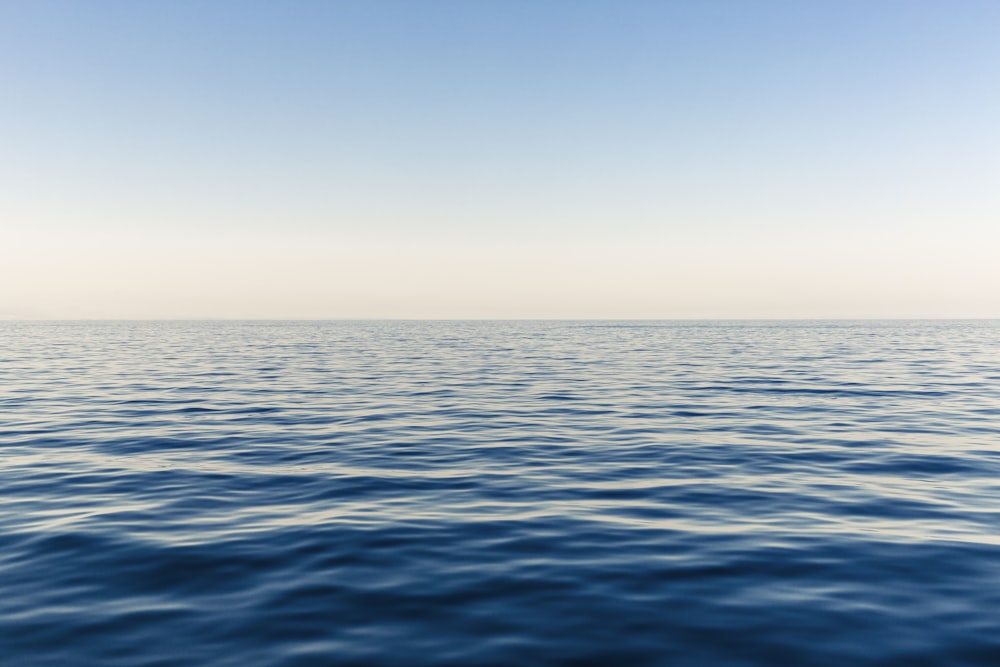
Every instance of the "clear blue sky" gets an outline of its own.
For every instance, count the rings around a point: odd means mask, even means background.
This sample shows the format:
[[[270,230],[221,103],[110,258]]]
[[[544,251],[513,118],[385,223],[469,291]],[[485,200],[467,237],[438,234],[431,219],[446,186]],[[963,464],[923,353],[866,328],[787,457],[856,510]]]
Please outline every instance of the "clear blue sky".
[[[0,10],[0,317],[815,317],[1000,316],[1000,114],[1000,1],[564,1],[94,2],[4,1]]]

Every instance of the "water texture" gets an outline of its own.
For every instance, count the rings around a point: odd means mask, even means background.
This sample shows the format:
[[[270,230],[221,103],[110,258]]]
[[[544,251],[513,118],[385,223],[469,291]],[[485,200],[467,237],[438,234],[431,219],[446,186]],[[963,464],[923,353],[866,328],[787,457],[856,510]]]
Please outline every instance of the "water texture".
[[[0,323],[0,663],[7,665],[195,665],[246,667],[281,665],[908,665],[1000,665],[1000,322],[331,322]]]

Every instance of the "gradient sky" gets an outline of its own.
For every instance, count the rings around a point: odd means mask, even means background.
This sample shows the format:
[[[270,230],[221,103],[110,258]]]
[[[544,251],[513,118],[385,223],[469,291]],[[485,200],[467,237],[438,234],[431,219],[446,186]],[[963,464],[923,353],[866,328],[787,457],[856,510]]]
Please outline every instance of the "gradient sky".
[[[1000,317],[1000,2],[951,0],[714,1],[454,0],[68,2],[0,0],[0,318],[487,318]]]

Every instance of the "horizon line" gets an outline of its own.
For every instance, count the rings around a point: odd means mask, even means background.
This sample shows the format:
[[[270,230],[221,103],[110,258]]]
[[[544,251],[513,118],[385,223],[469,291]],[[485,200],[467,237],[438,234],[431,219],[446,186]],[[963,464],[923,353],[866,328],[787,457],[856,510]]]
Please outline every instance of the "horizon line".
[[[709,321],[732,322],[800,322],[807,321],[826,322],[849,321],[999,321],[1000,316],[969,316],[963,317],[941,316],[921,316],[917,317],[897,316],[874,317],[870,316],[853,317],[642,317],[615,318],[611,317],[527,317],[523,318],[485,317],[430,317],[426,318],[408,317],[279,318],[265,317],[258,318],[198,317],[136,318],[0,318],[0,322],[18,323],[71,322],[587,322],[591,321],[608,322],[652,321],[657,322],[692,322]]]

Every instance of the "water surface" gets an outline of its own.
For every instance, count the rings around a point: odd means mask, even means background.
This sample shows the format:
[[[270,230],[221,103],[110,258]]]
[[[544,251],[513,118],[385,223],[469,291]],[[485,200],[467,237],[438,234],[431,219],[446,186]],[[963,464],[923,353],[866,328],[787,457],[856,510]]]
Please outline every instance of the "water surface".
[[[0,663],[12,665],[194,665],[246,667],[281,665],[1000,665],[1000,322],[962,322],[408,322],[0,323]]]

